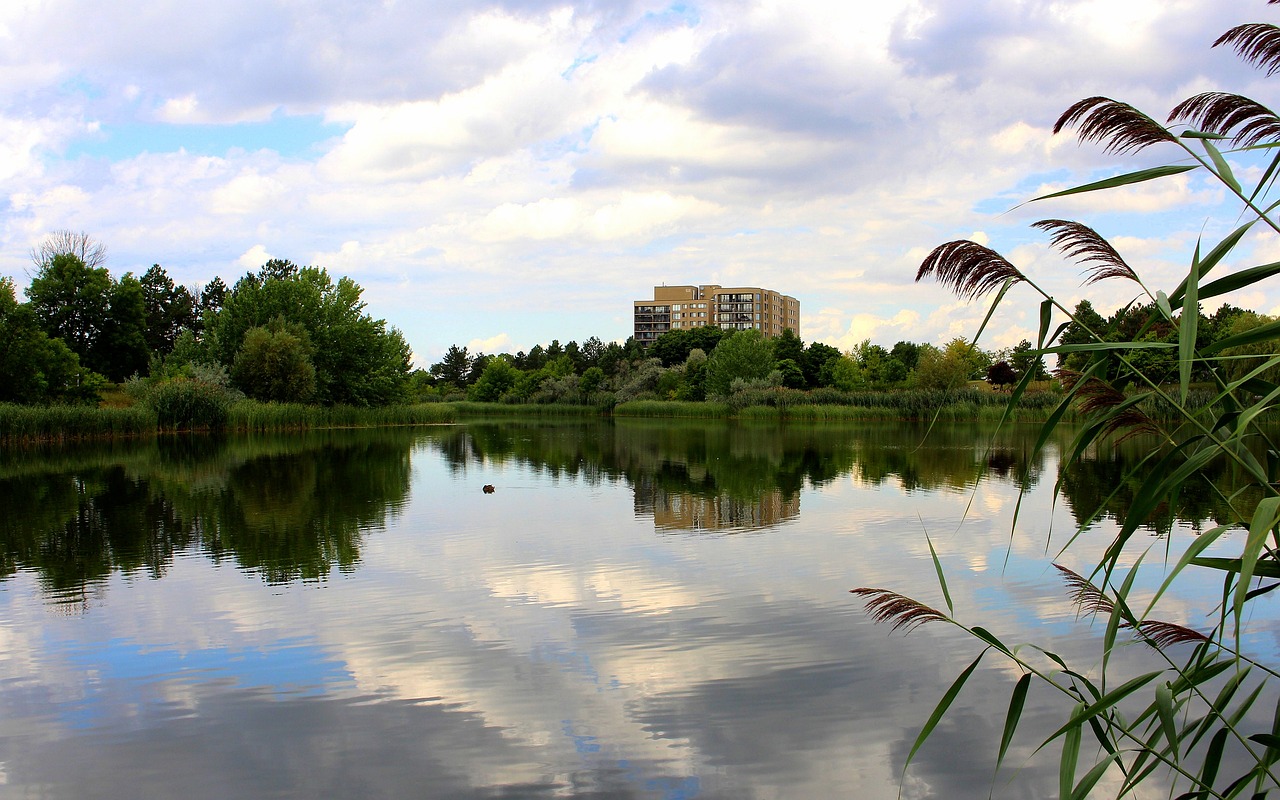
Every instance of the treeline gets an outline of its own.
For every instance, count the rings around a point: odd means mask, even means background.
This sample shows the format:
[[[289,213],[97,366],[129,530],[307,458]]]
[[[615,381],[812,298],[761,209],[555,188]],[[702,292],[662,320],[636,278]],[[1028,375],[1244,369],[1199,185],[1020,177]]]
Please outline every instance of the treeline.
[[[124,383],[127,393],[156,412],[162,425],[184,421],[214,426],[225,417],[230,404],[241,397],[265,401],[381,407],[411,398],[411,350],[400,332],[366,313],[360,286],[346,276],[335,281],[323,268],[298,266],[286,260],[272,260],[228,286],[217,276],[198,293],[176,284],[157,263],[138,278],[130,272],[116,280],[102,264],[106,251],[86,235],[62,232],[32,251],[35,273],[20,303],[12,279],[0,278],[0,401],[21,404],[96,403],[106,383]]]
[[[754,330],[734,331],[703,327],[665,332],[646,349],[630,338],[625,344],[605,344],[593,336],[584,343],[537,345],[527,353],[475,354],[455,344],[425,374],[415,373],[417,398],[517,403],[583,403],[606,406],[640,400],[721,401],[741,393],[771,389],[809,390],[834,389],[844,393],[896,389],[945,390],[958,388],[973,380],[988,379],[999,385],[1015,383],[1030,369],[1038,380],[1049,377],[1027,340],[1008,352],[987,352],[960,338],[942,347],[901,341],[889,349],[865,341],[848,353],[817,341],[806,345],[791,329],[770,340]]]
[[[935,396],[982,380],[996,388],[1012,387],[1028,375],[1033,382],[1052,379],[1042,354],[1027,339],[1006,350],[985,350],[960,337],[942,346],[900,340],[890,348],[864,341],[846,353],[820,342],[804,343],[791,329],[770,340],[751,330],[738,332],[705,327],[667,331],[646,349],[630,338],[625,344],[604,343],[596,337],[563,345],[557,340],[512,354],[469,353],[466,347],[451,345],[440,362],[414,374],[414,396],[419,400],[464,400],[513,403],[579,403],[607,406],[640,400],[679,401],[726,400],[772,388],[805,391],[832,389],[846,396],[855,393],[919,390]],[[1063,345],[1086,343],[1090,329],[1109,341],[1145,340],[1159,346],[1135,350],[1129,358],[1139,361],[1150,374],[1176,380],[1178,328],[1152,305],[1130,304],[1105,319],[1083,300],[1060,338]],[[1270,317],[1226,304],[1210,316],[1201,315],[1196,348],[1203,349],[1273,321]],[[1223,350],[1226,377],[1236,380],[1260,366],[1271,353],[1268,342]],[[1053,368],[1082,371],[1093,355],[1086,349],[1059,356]],[[822,393],[822,402],[842,403],[840,394]],[[1206,371],[1193,377],[1206,383],[1211,377]]]

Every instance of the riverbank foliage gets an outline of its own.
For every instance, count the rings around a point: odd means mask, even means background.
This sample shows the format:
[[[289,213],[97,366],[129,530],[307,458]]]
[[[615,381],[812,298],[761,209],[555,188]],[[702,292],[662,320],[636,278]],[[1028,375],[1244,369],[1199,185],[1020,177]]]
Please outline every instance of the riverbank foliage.
[[[1080,100],[1059,117],[1054,132],[1074,126],[1080,139],[1120,155],[1163,147],[1178,160],[1039,197],[1038,201],[1197,173],[1238,201],[1239,215],[1204,227],[1227,232],[1219,240],[1197,242],[1182,282],[1160,291],[1148,286],[1115,245],[1081,222],[1050,218],[1035,224],[1066,257],[1080,261],[1089,285],[1106,281],[1109,290],[1136,294],[1126,326],[1112,327],[1085,302],[1068,309],[1001,254],[975,241],[953,241],[937,247],[921,265],[917,278],[935,277],[965,298],[992,296],[993,311],[1016,286],[1040,295],[1041,325],[1035,353],[1063,358],[1061,411],[1073,405],[1082,422],[1062,457],[1061,470],[1134,436],[1157,443],[1117,484],[1132,489],[1132,500],[1112,526],[1107,517],[1110,498],[1100,498],[1057,558],[1090,565],[1079,571],[1054,563],[1064,583],[1062,598],[1075,602],[1084,621],[1097,620],[1086,646],[1065,656],[1043,644],[1006,642],[992,624],[962,623],[945,578],[942,560],[931,542],[942,602],[929,604],[882,587],[855,588],[873,619],[910,630],[936,622],[955,624],[971,636],[980,652],[947,689],[904,760],[904,772],[987,655],[1002,658],[1014,674],[998,752],[992,753],[997,771],[1019,738],[1024,704],[1031,690],[1061,697],[1061,719],[1046,739],[1034,738],[1024,750],[1059,752],[1059,797],[1160,795],[1188,799],[1274,796],[1280,789],[1280,667],[1274,660],[1272,593],[1280,586],[1280,448],[1274,438],[1274,404],[1280,393],[1280,322],[1237,313],[1229,323],[1202,316],[1200,304],[1280,276],[1280,263],[1257,263],[1251,234],[1280,235],[1275,179],[1280,172],[1280,115],[1246,96],[1214,91],[1195,95],[1174,107],[1165,125],[1132,106],[1102,96]],[[1280,26],[1248,23],[1232,29],[1216,40],[1271,76],[1280,64]],[[1208,529],[1171,528],[1154,540],[1138,533],[1183,498],[1216,491],[1224,506]],[[1208,585],[1208,616],[1188,614],[1187,601]],[[1085,534],[1104,523],[1111,539],[1093,551]],[[1130,642],[1152,653],[1152,660],[1114,657]],[[1225,468],[1234,476],[1229,493],[1206,476]],[[1063,419],[1055,410],[1041,428],[1041,446]],[[1025,393],[1022,382],[1012,391],[1011,408]],[[1208,381],[1211,390],[1195,392],[1195,381]]]

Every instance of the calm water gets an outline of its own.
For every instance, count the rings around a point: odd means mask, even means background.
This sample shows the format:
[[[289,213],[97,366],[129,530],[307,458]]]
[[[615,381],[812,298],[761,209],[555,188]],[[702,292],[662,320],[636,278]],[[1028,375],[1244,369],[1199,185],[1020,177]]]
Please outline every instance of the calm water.
[[[0,455],[0,798],[257,797],[893,798],[904,758],[934,703],[980,648],[948,626],[931,625],[904,636],[868,622],[851,587],[889,587],[941,606],[924,532],[938,548],[959,615],[1011,641],[1034,640],[1091,666],[1100,629],[1077,617],[1051,564],[1081,515],[1107,501],[1086,548],[1125,510],[1124,453],[1104,453],[1066,476],[1056,505],[1057,447],[1028,464],[1033,432],[1004,433],[990,450],[990,431],[952,427],[930,433],[906,426],[751,427],[723,423],[514,423],[286,437],[175,440]],[[985,797],[992,786],[993,759],[1015,671],[993,659],[976,676],[906,775],[904,797]],[[1000,797],[1053,797],[1057,791],[1056,751],[1031,759],[1031,744],[1015,749],[995,786]],[[1180,544],[1216,513],[1206,490],[1153,520],[1143,545]],[[1061,723],[1063,708],[1033,693],[1024,723],[1030,735]],[[1166,618],[1196,624],[1215,594],[1210,581],[1205,597],[1170,597]],[[1130,647],[1115,658],[1121,669],[1142,668],[1150,655]],[[1018,478],[1026,472],[1032,482],[1011,537]],[[1277,626],[1263,624],[1253,646],[1273,647]],[[1069,553],[1058,561],[1082,569],[1086,559]]]

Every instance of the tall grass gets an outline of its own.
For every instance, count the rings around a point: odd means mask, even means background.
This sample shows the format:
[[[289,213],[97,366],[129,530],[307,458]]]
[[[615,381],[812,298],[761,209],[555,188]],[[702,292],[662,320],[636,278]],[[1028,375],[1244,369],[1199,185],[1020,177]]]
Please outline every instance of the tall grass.
[[[561,403],[535,403],[515,404],[491,402],[461,401],[444,403],[445,407],[452,409],[457,416],[462,417],[482,416],[491,417],[531,416],[538,417],[594,417],[603,414],[601,407]]]
[[[619,404],[613,408],[613,417],[686,418],[722,419],[731,416],[732,410],[727,403],[682,401],[635,400]]]
[[[456,411],[449,404],[433,403],[377,407],[334,406],[330,407],[288,403],[276,403],[242,400],[231,407],[227,426],[232,431],[261,432],[342,428],[356,428],[449,423],[456,420]]]
[[[157,431],[157,419],[155,413],[141,406],[118,407],[64,406],[28,406],[0,403],[0,443],[73,441],[100,438],[152,435]]]
[[[1041,295],[1037,355],[1063,354],[1077,369],[1058,373],[1081,423],[1062,455],[1061,474],[1107,445],[1138,435],[1155,442],[1147,457],[1116,482],[1132,486],[1132,499],[1108,540],[1094,550],[1084,532],[1106,513],[1107,503],[1076,510],[1085,520],[1058,555],[1080,569],[1054,564],[1064,583],[1062,596],[1095,622],[1084,647],[1055,638],[1055,642],[1002,642],[996,619],[971,626],[961,621],[931,540],[942,603],[927,604],[878,586],[854,588],[872,618],[908,630],[937,621],[956,626],[971,637],[978,656],[947,688],[905,758],[905,770],[986,656],[1001,659],[1012,679],[1007,707],[998,751],[992,754],[997,772],[1015,742],[1029,690],[1060,699],[1060,726],[1044,740],[1038,736],[1015,749],[1059,752],[1059,798],[1085,798],[1113,792],[1117,797],[1258,798],[1280,794],[1280,711],[1276,704],[1280,668],[1269,648],[1245,647],[1247,636],[1267,637],[1274,615],[1274,590],[1280,589],[1280,450],[1270,418],[1280,386],[1267,376],[1280,364],[1280,322],[1273,321],[1215,340],[1200,329],[1200,303],[1238,291],[1263,292],[1280,274],[1277,263],[1252,264],[1248,247],[1235,250],[1252,233],[1280,234],[1276,177],[1280,170],[1280,116],[1255,101],[1221,91],[1189,97],[1169,114],[1175,131],[1126,103],[1096,96],[1077,102],[1060,117],[1054,129],[1076,126],[1080,139],[1122,154],[1157,146],[1174,150],[1177,163],[1133,172],[1047,195],[1036,200],[1122,187],[1193,171],[1241,203],[1228,219],[1204,225],[1204,231],[1229,230],[1221,241],[1196,241],[1184,278],[1160,291],[1148,286],[1111,243],[1081,222],[1049,218],[1035,223],[1066,256],[1080,262],[1089,283],[1122,282],[1109,293],[1149,299],[1136,331],[1099,331],[997,252],[975,241],[951,241],[932,250],[916,277],[934,276],[965,299],[994,295],[989,320],[1014,283]],[[1145,522],[1185,497],[1222,490],[1205,480],[1206,469],[1226,464],[1237,478],[1220,516],[1209,530],[1172,531],[1154,542],[1139,533]],[[1271,75],[1280,61],[1280,27],[1242,24],[1216,40]],[[1187,602],[1157,603],[1178,588],[1191,595],[1204,593],[1209,613],[1187,617]],[[1152,651],[1151,660],[1111,658],[1131,642]],[[1260,365],[1242,377],[1231,358],[1244,353]],[[1041,428],[1038,451],[1062,420],[1050,414]],[[1193,388],[1191,377],[1209,374],[1211,390]],[[1026,398],[1026,383],[1015,388],[1010,403]],[[1054,327],[1054,315],[1070,323]]]

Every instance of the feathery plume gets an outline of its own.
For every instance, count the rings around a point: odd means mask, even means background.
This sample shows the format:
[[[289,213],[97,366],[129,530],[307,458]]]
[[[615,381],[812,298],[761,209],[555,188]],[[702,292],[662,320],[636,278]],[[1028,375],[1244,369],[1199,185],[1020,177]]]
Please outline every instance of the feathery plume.
[[[1239,95],[1222,92],[1205,92],[1186,99],[1171,111],[1168,122],[1185,121],[1201,131],[1230,137],[1235,145],[1251,146],[1263,141],[1273,141],[1280,137],[1280,118],[1273,111],[1252,99]]]
[[[921,264],[916,277],[917,283],[927,275],[934,274],[940,282],[951,287],[961,297],[973,299],[998,287],[1008,280],[1022,281],[1026,279],[1017,268],[998,253],[974,242],[966,240],[957,240],[940,245],[931,252]]]
[[[1059,564],[1053,566],[1060,572],[1071,591],[1071,598],[1083,611],[1091,614],[1098,613],[1110,614],[1114,607],[1111,601],[1093,584],[1085,578],[1074,571]]]
[[[1250,23],[1234,27],[1223,34],[1213,43],[1214,47],[1224,44],[1230,45],[1242,59],[1260,69],[1265,69],[1268,77],[1280,70],[1280,28],[1274,25],[1263,23]]]
[[[1109,414],[1102,429],[1104,435],[1109,436],[1119,433],[1117,444],[1139,434],[1160,434],[1160,428],[1151,418],[1132,404],[1117,412],[1113,411],[1127,399],[1123,393],[1104,381],[1094,377],[1079,385],[1082,374],[1071,370],[1061,369],[1055,374],[1068,392],[1074,391],[1081,414],[1087,418],[1097,414]]]
[[[1210,641],[1209,637],[1190,628],[1172,623],[1155,620],[1145,620],[1133,625],[1126,620],[1120,623],[1120,628],[1131,629],[1136,628],[1144,642],[1153,647],[1158,648],[1185,642],[1203,642]],[[1054,564],[1072,591],[1071,598],[1083,611],[1092,614],[1100,613],[1110,615],[1114,609],[1114,604],[1093,584],[1082,576],[1070,569],[1058,564]]]
[[[1083,142],[1092,141],[1104,144],[1104,151],[1117,154],[1135,152],[1155,143],[1175,141],[1175,137],[1157,122],[1130,105],[1101,96],[1095,96],[1077,102],[1065,111],[1054,125],[1053,132],[1057,135],[1065,126],[1078,124],[1078,138]]]
[[[1050,233],[1052,244],[1059,249],[1069,258],[1080,260],[1087,273],[1086,286],[1109,278],[1124,278],[1140,283],[1136,274],[1107,240],[1091,228],[1079,222],[1050,219],[1036,222],[1032,226]]]
[[[869,598],[864,606],[876,623],[891,622],[893,631],[903,627],[908,632],[921,625],[936,621],[945,621],[949,620],[943,613],[912,599],[886,589],[869,588],[864,587],[850,590],[853,594]]]

